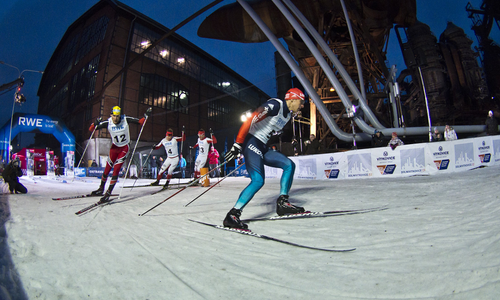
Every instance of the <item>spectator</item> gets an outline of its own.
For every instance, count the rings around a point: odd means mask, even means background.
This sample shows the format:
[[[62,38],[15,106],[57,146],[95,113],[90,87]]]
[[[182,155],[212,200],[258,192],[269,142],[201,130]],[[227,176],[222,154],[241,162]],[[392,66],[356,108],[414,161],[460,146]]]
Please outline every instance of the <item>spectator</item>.
[[[448,125],[445,125],[444,137],[446,141],[450,141],[457,140],[458,138],[454,129],[447,124]]]
[[[138,175],[137,166],[135,164],[131,164],[130,167],[129,173],[129,177],[133,179],[138,179]]]
[[[439,131],[437,127],[434,128],[434,133],[432,133],[431,139],[431,143],[432,142],[444,141],[444,139],[442,135]]]
[[[486,127],[486,134],[489,135],[497,135],[498,133],[498,122],[494,115],[493,111],[490,110],[488,113],[488,116],[485,123]]]
[[[313,134],[310,135],[310,140],[305,141],[305,155],[313,154],[317,154],[319,153],[320,143],[316,138],[317,137]]]
[[[187,164],[185,159],[181,153],[180,157],[180,161],[179,164],[182,178],[185,178],[185,172]]]
[[[91,164],[91,167],[97,167],[98,166],[95,159],[94,159]]]
[[[27,193],[27,188],[19,182],[19,178],[23,175],[22,171],[20,167],[20,162],[19,158],[17,158],[8,163],[2,173],[4,181],[9,185],[9,189],[11,194],[18,193],[23,193],[23,194]]]
[[[372,147],[383,147],[385,146],[384,137],[383,133],[381,131],[377,130],[375,130],[375,132],[373,136],[372,137],[372,142],[371,140]]]
[[[152,174],[152,178],[156,179],[158,174],[157,173],[157,161],[156,156],[152,156],[151,160],[150,161],[150,165]]]
[[[209,162],[209,166],[210,170],[215,170],[209,175],[213,178],[214,177],[220,177],[220,171],[217,167],[217,170],[216,168],[219,164],[219,154],[217,150],[212,146],[210,149],[208,156]]]
[[[395,150],[397,146],[404,145],[403,141],[400,139],[398,137],[396,132],[393,132],[392,135],[392,137],[388,144],[392,149],[393,150]]]

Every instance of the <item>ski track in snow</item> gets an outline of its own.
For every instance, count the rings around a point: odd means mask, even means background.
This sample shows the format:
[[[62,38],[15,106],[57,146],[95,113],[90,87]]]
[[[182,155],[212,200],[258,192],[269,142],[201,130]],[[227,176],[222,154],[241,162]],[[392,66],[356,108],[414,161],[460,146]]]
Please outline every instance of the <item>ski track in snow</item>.
[[[98,178],[49,178],[41,176],[20,179],[30,192],[26,195],[10,195],[4,186],[0,201],[0,215],[3,225],[0,236],[0,299],[295,299],[497,299],[500,294],[500,189],[498,183],[500,167],[494,166],[464,172],[402,178],[378,178],[329,181],[294,180],[289,200],[312,211],[359,209],[388,205],[388,209],[368,213],[319,218],[254,222],[248,224],[257,233],[316,247],[357,248],[354,252],[332,253],[295,247],[218,230],[188,221],[189,218],[219,224],[250,180],[246,178],[228,178],[187,207],[183,206],[204,191],[203,187],[188,188],[143,216],[137,216],[178,191],[174,189],[150,196],[157,188],[123,189],[121,198],[77,217],[75,212],[99,200],[95,197],[53,201],[51,197],[87,194],[99,185]],[[244,210],[242,219],[273,216],[279,191],[279,179],[267,179],[266,183]],[[118,194],[122,185],[130,185],[134,181],[121,179],[114,190]],[[136,184],[148,184],[152,180],[140,179]]]

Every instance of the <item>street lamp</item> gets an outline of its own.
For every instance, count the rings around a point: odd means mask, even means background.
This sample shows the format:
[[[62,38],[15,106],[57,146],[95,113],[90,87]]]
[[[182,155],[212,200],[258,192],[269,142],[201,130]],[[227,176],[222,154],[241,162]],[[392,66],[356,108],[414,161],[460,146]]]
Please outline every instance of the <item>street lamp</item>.
[[[43,71],[31,70],[26,69],[26,70],[21,71],[16,67],[12,65],[6,63],[2,61],[0,61],[0,65],[1,64],[14,68],[18,71],[18,79],[20,79],[20,81],[16,90],[14,97],[10,122],[9,141],[8,153],[7,158],[7,162],[9,162],[11,158],[10,156],[12,148],[11,142],[12,136],[13,116],[16,102],[20,103],[21,104],[27,101],[24,95],[20,93],[22,88],[24,84],[23,75],[24,72],[30,72],[39,73],[43,74]]]

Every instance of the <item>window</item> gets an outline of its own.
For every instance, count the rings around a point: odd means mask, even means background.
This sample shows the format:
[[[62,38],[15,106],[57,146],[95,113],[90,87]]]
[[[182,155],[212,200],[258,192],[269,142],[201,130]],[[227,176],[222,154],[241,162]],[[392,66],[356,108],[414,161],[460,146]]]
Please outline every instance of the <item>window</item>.
[[[87,100],[91,100],[95,92],[95,88],[97,75],[98,66],[100,58],[100,55],[97,55],[77,73],[73,77],[71,81],[70,100],[70,106],[73,106],[83,101]]]
[[[208,119],[215,121],[222,124],[227,123],[228,119],[229,119],[228,116],[231,110],[229,105],[224,101],[220,100],[214,100],[216,101],[211,101],[208,105]]]
[[[81,36],[80,42],[80,46],[77,52],[76,58],[74,63],[75,65],[88,53],[104,39],[107,27],[109,20],[107,16],[102,16],[101,18],[85,28]]]
[[[230,95],[235,98],[252,106],[258,106],[261,102],[258,94],[255,90],[250,88],[240,80],[236,78],[211,61],[210,61],[170,39],[167,38],[161,42],[148,52],[145,56],[160,63],[191,77],[225,93]],[[138,23],[134,24],[134,33],[130,47],[131,51],[140,54],[161,37],[161,34],[150,29]]]
[[[189,99],[189,92],[185,87],[178,83],[156,74],[142,74],[141,78],[139,94],[139,101],[147,105],[157,107],[168,110],[176,110],[186,114],[188,113]]]

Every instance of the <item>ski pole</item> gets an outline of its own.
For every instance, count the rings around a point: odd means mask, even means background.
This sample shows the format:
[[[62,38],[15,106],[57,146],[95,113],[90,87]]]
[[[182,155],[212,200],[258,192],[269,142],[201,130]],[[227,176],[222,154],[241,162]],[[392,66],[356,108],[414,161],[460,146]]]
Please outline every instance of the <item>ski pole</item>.
[[[78,167],[80,166],[82,159],[83,159],[87,149],[90,144],[90,140],[93,138],[94,134],[97,129],[97,126],[95,126],[89,139],[89,141],[84,149],[84,150],[81,157],[79,162],[77,166]],[[73,175],[72,182],[73,182],[75,178],[75,172],[73,172],[74,177]]]
[[[180,179],[182,176],[182,168],[181,168],[183,156],[182,153],[183,149],[184,135],[185,130],[185,126],[183,125],[182,129],[181,138],[182,138],[181,140],[180,157],[180,164],[179,162],[180,174],[181,172],[178,183],[180,184]]]
[[[154,209],[173,197],[181,192],[187,188],[197,183],[204,178],[210,174],[210,172],[206,172],[208,173],[194,180],[187,185],[183,188],[179,190],[175,193],[168,197],[162,201],[141,214],[139,214],[139,216],[143,216],[147,213]],[[219,167],[226,164],[227,162],[226,160],[225,162],[221,164],[218,166],[216,167]]]
[[[127,167],[126,171],[124,175],[124,181],[125,181],[134,155],[139,141],[146,123],[149,116],[149,115],[146,114],[144,123],[143,123],[139,134],[134,147],[132,154]],[[118,198],[119,200],[121,197],[121,192],[122,194],[124,184],[123,184],[120,190],[120,192]],[[147,112],[151,113],[152,107],[148,108]]]
[[[184,206],[185,207],[186,207],[199,198],[207,192],[212,188],[219,184],[219,183],[239,169],[245,164],[243,163],[236,168],[221,179],[217,182],[211,186],[207,189]]]

